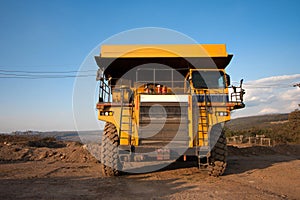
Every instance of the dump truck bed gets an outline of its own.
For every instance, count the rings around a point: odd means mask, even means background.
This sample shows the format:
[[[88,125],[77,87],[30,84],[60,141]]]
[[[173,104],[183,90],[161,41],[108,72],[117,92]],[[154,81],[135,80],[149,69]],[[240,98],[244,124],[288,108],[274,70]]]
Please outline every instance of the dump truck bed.
[[[108,77],[119,78],[127,72],[137,66],[140,66],[144,64],[155,63],[166,65],[177,70],[182,74],[186,74],[186,70],[197,68],[214,69],[218,68],[223,69],[227,66],[232,59],[233,55],[227,53],[225,44],[206,44],[202,45],[196,44],[191,44],[187,45],[103,45],[101,49],[101,55],[95,57],[97,64],[104,69],[104,74]]]

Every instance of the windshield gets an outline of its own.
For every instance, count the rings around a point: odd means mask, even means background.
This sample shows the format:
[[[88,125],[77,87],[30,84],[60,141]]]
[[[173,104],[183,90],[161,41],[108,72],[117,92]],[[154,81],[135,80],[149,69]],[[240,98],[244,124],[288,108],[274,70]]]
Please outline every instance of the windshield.
[[[195,71],[193,72],[192,73],[192,80],[194,88],[201,89],[206,89],[208,88],[213,89],[224,88],[226,87],[224,77],[224,72],[222,71]]]

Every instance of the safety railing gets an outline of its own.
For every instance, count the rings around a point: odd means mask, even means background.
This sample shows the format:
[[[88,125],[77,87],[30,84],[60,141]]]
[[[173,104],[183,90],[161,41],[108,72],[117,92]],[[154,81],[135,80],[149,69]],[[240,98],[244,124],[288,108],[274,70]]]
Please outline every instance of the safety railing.
[[[244,100],[243,96],[244,98],[245,91],[242,87],[243,82],[243,78],[240,82],[240,86],[231,86],[231,91],[230,98],[230,102],[236,104],[236,108],[241,108],[245,107],[243,100],[244,102]]]
[[[109,85],[109,80],[105,80],[104,78],[100,78],[99,83],[100,83],[99,86],[99,102],[109,102],[111,99],[111,87]]]
[[[172,91],[172,93],[180,94],[181,93],[187,93],[189,87],[189,83],[185,79],[183,75],[178,72],[178,70],[172,69],[166,69],[148,68],[144,68],[142,69],[138,69],[136,72],[135,82],[134,87],[137,88],[143,86],[145,86],[145,92],[148,93],[160,93],[164,94],[169,92],[166,91]]]

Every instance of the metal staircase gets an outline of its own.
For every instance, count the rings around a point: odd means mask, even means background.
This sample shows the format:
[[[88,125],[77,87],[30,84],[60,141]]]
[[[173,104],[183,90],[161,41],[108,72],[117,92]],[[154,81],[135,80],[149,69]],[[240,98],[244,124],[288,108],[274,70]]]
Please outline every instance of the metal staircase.
[[[209,124],[208,120],[207,111],[205,107],[203,106],[202,105],[199,109],[199,119],[200,125],[199,123],[200,128],[198,129],[199,137],[199,145],[202,146],[208,146],[208,132]]]
[[[121,88],[121,102],[120,119],[120,126],[119,135],[120,139],[131,139],[132,131],[132,111],[133,113],[132,107],[129,102],[125,102],[124,94],[126,89],[127,88]],[[127,133],[127,136],[129,137],[124,137],[122,133]]]
[[[209,133],[209,128],[208,105],[207,91],[204,91],[204,97],[203,101],[204,105],[201,105],[199,108],[199,116],[198,123],[199,121],[198,128],[198,143],[199,147],[198,152],[198,161],[199,167],[203,167],[201,166],[206,165],[209,163],[203,164],[201,161],[202,158],[206,157],[209,152],[210,152],[209,142],[208,131]]]

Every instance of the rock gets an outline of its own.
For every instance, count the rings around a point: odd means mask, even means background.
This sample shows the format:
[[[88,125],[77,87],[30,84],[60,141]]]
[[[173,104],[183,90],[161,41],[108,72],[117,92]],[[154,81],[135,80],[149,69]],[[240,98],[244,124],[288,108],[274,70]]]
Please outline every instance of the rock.
[[[84,149],[87,149],[87,144],[85,144],[81,147]]]
[[[86,162],[88,160],[87,156],[84,156],[83,158],[83,162]]]
[[[15,152],[17,152],[21,150],[21,148],[17,147],[12,150]]]
[[[41,160],[48,157],[48,153],[49,152],[45,151],[41,153],[38,159]]]
[[[281,197],[285,199],[289,196],[282,194]]]
[[[11,143],[7,142],[4,142],[5,145],[10,146],[11,146]]]
[[[50,152],[48,155],[48,157],[52,157],[54,155],[53,152]]]

